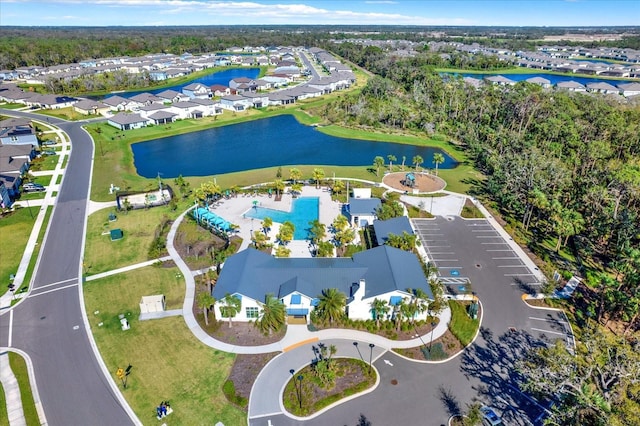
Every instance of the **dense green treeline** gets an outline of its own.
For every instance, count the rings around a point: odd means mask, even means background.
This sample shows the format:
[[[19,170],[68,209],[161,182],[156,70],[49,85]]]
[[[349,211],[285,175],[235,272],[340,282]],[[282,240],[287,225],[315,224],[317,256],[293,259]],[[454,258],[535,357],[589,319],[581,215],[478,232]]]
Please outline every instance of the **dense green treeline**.
[[[623,269],[630,252],[640,244],[640,110],[600,96],[544,90],[537,86],[524,83],[505,88],[489,85],[476,89],[459,79],[444,79],[423,66],[415,67],[412,59],[394,63],[388,69],[378,66],[377,70],[387,77],[373,77],[359,94],[343,97],[323,107],[322,115],[332,123],[369,128],[388,127],[407,130],[447,134],[464,146],[477,166],[487,177],[479,190],[496,202],[507,218],[529,238],[531,247],[541,255],[560,258],[555,253],[568,245],[588,267],[592,262],[617,270]],[[628,274],[629,283],[618,289],[630,297],[639,283],[640,275]],[[638,309],[619,308],[610,313],[621,319],[630,320]]]
[[[137,27],[63,28],[23,27],[5,28],[0,29],[0,69],[13,69],[23,66],[50,66],[65,63],[73,63],[92,58],[102,58],[122,56],[134,56],[155,53],[166,53],[181,54],[187,52],[194,54],[221,51],[232,46],[280,46],[317,45],[317,41],[327,36],[315,31],[296,31],[287,27],[270,30],[258,27],[221,27],[157,27],[153,28]]]
[[[545,260],[550,267],[546,272],[579,268],[587,286],[576,292],[568,310],[579,327],[576,354],[569,353],[564,344],[532,350],[516,367],[522,379],[522,389],[543,400],[556,402],[550,416],[554,424],[625,425],[635,423],[640,402],[637,391],[640,375],[637,334],[640,310],[640,108],[629,106],[619,99],[596,95],[544,90],[538,86],[524,83],[506,87],[487,85],[477,89],[458,78],[443,78],[415,59],[395,61],[371,51],[371,56],[361,58],[382,75],[371,78],[360,93],[338,98],[318,111],[331,123],[371,129],[395,128],[416,133],[445,133],[462,146],[486,178],[475,185],[476,195],[489,201],[497,207],[514,235]],[[619,332],[615,338],[607,329],[608,325]]]

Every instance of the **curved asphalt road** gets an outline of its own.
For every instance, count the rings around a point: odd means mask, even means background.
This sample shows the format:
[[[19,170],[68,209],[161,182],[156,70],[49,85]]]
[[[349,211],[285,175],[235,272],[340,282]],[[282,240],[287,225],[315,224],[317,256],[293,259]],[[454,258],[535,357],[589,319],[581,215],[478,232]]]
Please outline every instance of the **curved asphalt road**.
[[[86,211],[94,150],[92,138],[82,129],[82,122],[67,122],[50,117],[49,121],[64,130],[71,139],[72,149],[61,186],[37,264],[30,295],[13,309],[12,347],[21,349],[29,355],[33,364],[41,401],[49,425],[126,425],[134,423],[119,399],[120,395],[112,387],[114,382],[105,377],[100,366],[102,361],[96,358],[89,339],[80,302],[81,290],[79,280],[84,241]],[[2,313],[0,329],[0,346],[8,346],[9,319],[8,310]],[[4,110],[0,110],[1,114],[25,117],[42,121],[48,120],[41,115]]]

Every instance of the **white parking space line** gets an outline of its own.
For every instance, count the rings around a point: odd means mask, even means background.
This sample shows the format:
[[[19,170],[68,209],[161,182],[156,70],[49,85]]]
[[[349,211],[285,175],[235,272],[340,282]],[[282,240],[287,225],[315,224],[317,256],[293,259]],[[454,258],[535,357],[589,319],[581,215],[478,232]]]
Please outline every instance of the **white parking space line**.
[[[504,260],[515,259],[519,259],[519,257],[492,257],[493,260]]]
[[[519,265],[498,265],[498,268],[516,268],[527,267],[527,265],[521,264]]]
[[[428,245],[429,248],[449,248],[452,246],[447,245],[437,246],[439,245]]]
[[[565,321],[563,321],[552,318],[546,318],[529,317],[529,319],[542,321],[546,321],[563,324],[569,324]]]
[[[455,254],[455,252],[436,252],[430,251],[430,254],[435,255],[448,255]]]
[[[541,286],[541,283],[533,282],[535,283],[524,283],[524,285],[529,286]],[[516,286],[522,285],[519,283],[511,283],[512,286]]]
[[[480,244],[487,245],[507,245],[507,243],[505,242],[484,242]],[[495,238],[494,236],[493,238]]]
[[[485,230],[472,230],[472,232],[492,232],[496,234],[497,235],[499,234],[493,229],[487,229]]]
[[[463,269],[463,267],[457,266],[439,266],[438,264],[438,269]]]
[[[457,262],[460,260],[458,259],[437,259],[435,258],[431,260],[435,262]]]
[[[516,273],[512,274],[504,274],[504,276],[535,276],[534,274],[519,273]]]
[[[490,249],[485,251],[490,252],[499,252],[508,251],[512,252],[512,250],[510,249]]]
[[[475,237],[478,238],[489,238],[502,239],[502,237],[498,235],[487,236],[483,236],[479,235]]]
[[[549,333],[558,335],[565,336],[566,334],[567,333],[554,331],[549,330],[545,330],[531,327],[533,328],[530,329],[537,331],[545,333]]]

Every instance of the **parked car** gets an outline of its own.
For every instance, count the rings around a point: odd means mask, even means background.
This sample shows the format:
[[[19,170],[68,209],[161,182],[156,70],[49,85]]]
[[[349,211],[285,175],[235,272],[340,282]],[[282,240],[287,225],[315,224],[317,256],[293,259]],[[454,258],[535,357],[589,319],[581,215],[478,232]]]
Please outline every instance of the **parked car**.
[[[483,426],[504,426],[500,416],[490,407],[486,406],[482,406],[480,409],[483,415],[483,421],[482,419]]]
[[[42,155],[50,156],[51,155],[57,155],[56,151],[50,150],[44,150],[46,151],[42,151],[41,154]]]
[[[46,189],[43,185],[35,183],[25,183],[23,186],[23,191],[26,192],[41,192],[46,190]]]
[[[43,142],[42,143],[43,146],[47,146],[56,145],[57,142],[56,142],[52,140],[47,140]]]

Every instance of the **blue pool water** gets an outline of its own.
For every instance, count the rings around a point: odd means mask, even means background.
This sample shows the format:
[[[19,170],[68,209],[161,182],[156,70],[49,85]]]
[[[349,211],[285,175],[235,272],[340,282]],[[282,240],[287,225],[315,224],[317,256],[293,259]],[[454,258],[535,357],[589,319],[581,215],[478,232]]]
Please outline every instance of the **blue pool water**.
[[[293,200],[291,213],[279,210],[265,208],[258,206],[252,208],[244,215],[248,217],[262,220],[267,217],[271,218],[274,222],[283,223],[286,221],[292,222],[295,228],[294,235],[294,240],[304,240],[308,238],[310,227],[309,223],[319,218],[319,197],[301,197]],[[259,229],[260,223],[253,226],[254,231]]]

